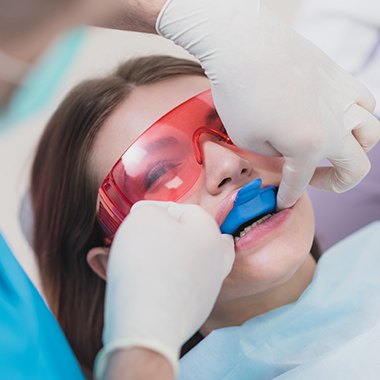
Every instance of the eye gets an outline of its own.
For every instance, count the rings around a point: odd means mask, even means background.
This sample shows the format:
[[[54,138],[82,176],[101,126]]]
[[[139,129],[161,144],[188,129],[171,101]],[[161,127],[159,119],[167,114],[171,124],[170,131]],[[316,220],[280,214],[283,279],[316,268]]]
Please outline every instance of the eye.
[[[177,162],[165,161],[160,161],[147,171],[147,172],[144,176],[144,191],[150,190],[154,187],[159,185],[161,181],[165,179],[167,181],[171,176],[175,176],[177,171],[173,170],[181,164]]]

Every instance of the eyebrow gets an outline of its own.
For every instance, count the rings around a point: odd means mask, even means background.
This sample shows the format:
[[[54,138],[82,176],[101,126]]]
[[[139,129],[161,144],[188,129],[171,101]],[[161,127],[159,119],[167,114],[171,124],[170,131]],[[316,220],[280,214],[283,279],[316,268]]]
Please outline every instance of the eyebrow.
[[[153,142],[147,146],[146,147],[145,149],[150,153],[152,153],[164,147],[168,147],[174,145],[172,144],[177,144],[179,143],[177,139],[175,137],[172,136],[168,137],[162,138]]]
[[[207,114],[205,118],[205,120],[206,124],[210,124],[214,122],[218,119],[219,119],[219,116],[215,108],[212,108]]]

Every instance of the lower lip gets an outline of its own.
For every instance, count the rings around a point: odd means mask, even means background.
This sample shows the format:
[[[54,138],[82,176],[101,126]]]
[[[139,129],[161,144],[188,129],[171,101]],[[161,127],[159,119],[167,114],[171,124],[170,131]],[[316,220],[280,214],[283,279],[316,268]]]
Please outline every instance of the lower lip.
[[[288,208],[283,210],[264,221],[253,228],[235,243],[235,249],[236,253],[240,251],[253,248],[255,246],[264,239],[269,237],[278,231],[280,228],[290,216],[292,213],[292,208]]]

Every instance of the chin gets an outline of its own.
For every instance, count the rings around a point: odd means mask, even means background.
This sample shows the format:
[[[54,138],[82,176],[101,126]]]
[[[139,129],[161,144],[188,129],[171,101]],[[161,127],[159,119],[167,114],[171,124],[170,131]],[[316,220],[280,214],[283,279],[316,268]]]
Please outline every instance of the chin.
[[[267,291],[282,285],[291,279],[292,277],[303,264],[309,255],[314,235],[314,219],[312,207],[308,197],[305,193],[294,207],[286,213],[280,222],[265,231],[260,231],[260,238],[256,240],[252,236],[245,241],[241,238],[239,247],[235,247],[236,257],[234,265],[231,272],[224,282],[220,296],[223,300],[242,297]]]

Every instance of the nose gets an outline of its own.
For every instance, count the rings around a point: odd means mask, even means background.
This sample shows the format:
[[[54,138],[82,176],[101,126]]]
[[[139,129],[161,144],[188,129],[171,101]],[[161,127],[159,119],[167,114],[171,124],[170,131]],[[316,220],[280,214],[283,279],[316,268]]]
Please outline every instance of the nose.
[[[217,195],[227,190],[234,189],[247,183],[247,179],[251,179],[253,170],[250,166],[249,161],[242,156],[236,153],[233,146],[216,142],[210,140],[202,141],[203,162],[205,173],[205,180],[207,191],[213,195]]]

